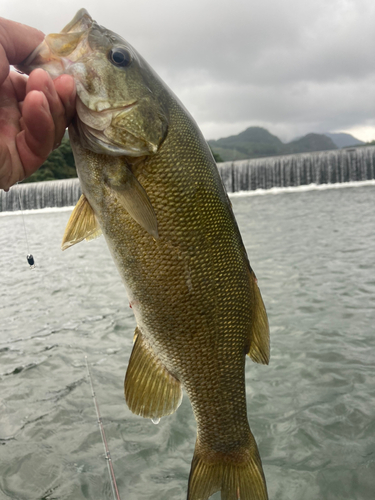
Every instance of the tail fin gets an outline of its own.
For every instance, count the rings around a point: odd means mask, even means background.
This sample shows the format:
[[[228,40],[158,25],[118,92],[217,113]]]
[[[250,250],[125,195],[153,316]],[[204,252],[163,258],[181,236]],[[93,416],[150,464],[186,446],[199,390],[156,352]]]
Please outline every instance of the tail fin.
[[[199,447],[197,443],[192,463],[190,475],[187,500],[206,500],[215,492],[221,490],[221,500],[268,500],[267,490],[260,457],[254,440],[255,447],[251,447],[245,454],[247,458],[241,461],[234,459],[233,454],[225,455],[220,452],[221,458],[217,457],[214,461],[212,455],[206,453],[207,458],[199,451]]]

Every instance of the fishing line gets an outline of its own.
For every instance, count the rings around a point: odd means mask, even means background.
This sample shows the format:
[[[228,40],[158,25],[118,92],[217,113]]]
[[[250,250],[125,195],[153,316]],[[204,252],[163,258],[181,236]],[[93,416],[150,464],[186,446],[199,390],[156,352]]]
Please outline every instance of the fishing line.
[[[99,406],[96,397],[93,385],[93,382],[89,366],[88,364],[87,355],[85,355],[85,359],[87,371],[90,383],[92,395],[97,416],[97,420],[99,427],[103,444],[104,447],[108,470],[110,477],[113,496],[115,500],[121,500],[118,490],[111,457],[108,445],[106,438],[102,420],[100,413]]]
[[[22,202],[20,192],[20,188],[17,182],[17,190],[20,208],[23,224],[25,237],[26,241],[27,251],[27,261],[30,266],[30,270],[35,268],[35,262],[33,256],[30,252],[25,221],[22,205]]]

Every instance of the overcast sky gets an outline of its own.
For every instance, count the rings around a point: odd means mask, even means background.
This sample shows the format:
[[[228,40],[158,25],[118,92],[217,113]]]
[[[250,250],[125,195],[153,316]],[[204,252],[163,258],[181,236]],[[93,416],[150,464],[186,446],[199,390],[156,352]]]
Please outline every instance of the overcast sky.
[[[365,141],[375,140],[375,0],[98,0],[88,0],[81,5],[72,0],[1,0],[0,15],[38,28],[47,33],[60,31],[71,19],[80,7],[85,7],[97,22],[121,35],[137,49],[179,97],[197,121],[207,139],[215,139],[238,133],[251,125],[263,126],[286,142],[307,132],[346,131]]]

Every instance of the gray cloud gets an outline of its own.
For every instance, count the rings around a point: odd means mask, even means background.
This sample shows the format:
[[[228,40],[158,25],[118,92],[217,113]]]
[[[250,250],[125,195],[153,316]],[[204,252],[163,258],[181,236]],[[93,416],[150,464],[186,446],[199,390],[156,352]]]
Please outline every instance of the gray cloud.
[[[141,53],[181,99],[200,125],[207,138],[216,138],[239,132],[251,124],[265,126],[285,140],[311,131],[348,130],[359,128],[375,131],[375,29],[375,3],[371,0],[258,0],[235,0],[223,2],[216,0],[188,0],[190,2],[138,0],[104,2],[93,0],[86,3],[86,7],[97,21],[123,36]],[[58,31],[72,18],[78,6],[71,0],[52,3],[46,0],[39,0],[37,10],[25,0],[19,0],[16,5],[9,0],[5,0],[1,15],[37,27],[46,32]]]

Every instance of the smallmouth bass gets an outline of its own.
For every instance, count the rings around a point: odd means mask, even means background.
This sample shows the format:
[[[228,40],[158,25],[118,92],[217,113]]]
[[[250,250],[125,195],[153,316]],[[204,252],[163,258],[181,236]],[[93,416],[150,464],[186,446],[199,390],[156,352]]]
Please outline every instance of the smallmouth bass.
[[[259,453],[247,419],[245,383],[245,358],[247,353],[255,362],[269,363],[269,330],[267,316],[254,273],[250,266],[230,204],[211,153],[195,122],[179,101],[131,45],[119,36],[96,23],[83,8],[60,33],[48,35],[45,40],[18,68],[25,72],[41,66],[54,77],[66,72],[74,76],[77,87],[76,118],[68,129],[83,194],[70,217],[61,247],[65,249],[85,239],[89,240],[103,233],[124,283],[137,322],[134,345],[125,379],[125,399],[131,411],[146,418],[157,419],[175,412],[181,402],[183,386],[189,396],[197,423],[197,437],[188,486],[188,500],[204,500],[220,489],[223,500],[267,500],[267,490]]]

